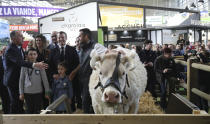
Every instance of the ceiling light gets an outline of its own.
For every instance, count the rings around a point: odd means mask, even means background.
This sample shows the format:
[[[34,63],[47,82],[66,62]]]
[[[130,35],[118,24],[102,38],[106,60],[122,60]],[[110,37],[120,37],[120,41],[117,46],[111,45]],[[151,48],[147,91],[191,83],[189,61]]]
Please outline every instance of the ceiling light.
[[[128,35],[128,31],[126,30],[124,30],[123,33],[123,35]]]
[[[110,34],[114,34],[114,33],[113,29],[111,32],[110,30]]]

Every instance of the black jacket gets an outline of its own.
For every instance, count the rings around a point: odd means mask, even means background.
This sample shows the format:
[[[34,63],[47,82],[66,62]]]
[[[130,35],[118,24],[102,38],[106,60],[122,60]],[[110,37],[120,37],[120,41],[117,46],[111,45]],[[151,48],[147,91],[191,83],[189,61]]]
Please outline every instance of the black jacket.
[[[4,70],[3,65],[2,56],[0,56],[0,82],[1,84],[3,80]]]
[[[178,74],[176,70],[176,65],[174,60],[171,56],[171,58],[166,58],[162,55],[158,57],[157,58],[154,63],[154,69],[156,74],[156,78],[158,82],[158,83],[162,83],[162,82],[165,78],[174,77],[178,77]],[[170,69],[168,73],[163,73],[164,68],[165,69],[168,68]]]
[[[66,64],[67,68],[67,70],[66,74],[69,75],[79,64],[79,58],[75,48],[68,45],[66,45],[65,50],[64,56],[64,60]],[[57,67],[60,62],[60,49],[56,47],[50,51],[49,62],[49,67],[51,68],[49,68],[52,75],[55,74],[59,73],[57,71]]]
[[[147,63],[152,62],[154,66],[154,62],[157,56],[155,52],[151,50],[142,50],[139,54],[140,59],[142,63]],[[154,82],[155,80],[155,76],[154,69],[153,65],[152,67],[150,66],[145,66],[146,70],[147,70],[148,82]]]
[[[84,87],[88,88],[88,87],[90,76],[92,72],[92,68],[90,66],[90,54],[95,45],[95,42],[92,41],[87,44],[81,47],[80,56],[79,54],[80,62],[80,66],[79,75],[80,79],[79,79],[81,84],[82,84],[84,89]]]
[[[21,53],[19,49],[16,45],[12,43],[13,44],[9,44],[9,45],[5,52],[5,59],[6,67],[5,74],[4,85],[7,86],[12,86],[19,87],[19,81],[21,66],[28,67],[28,68],[32,68],[32,65],[33,63],[25,61],[24,62],[24,57],[22,57],[22,56],[23,50],[22,52],[22,53]]]
[[[141,63],[146,63],[150,62],[154,63],[155,60],[157,56],[155,52],[151,50],[142,50],[139,54],[140,60],[143,62]]]

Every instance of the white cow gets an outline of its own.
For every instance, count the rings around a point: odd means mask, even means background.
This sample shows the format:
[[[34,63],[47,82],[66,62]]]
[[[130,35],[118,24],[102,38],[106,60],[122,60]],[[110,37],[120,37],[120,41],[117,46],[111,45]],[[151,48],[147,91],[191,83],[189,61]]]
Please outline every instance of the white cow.
[[[137,54],[133,51],[123,48],[118,48],[114,50],[109,51],[102,55],[98,55],[96,51],[93,50],[91,53],[91,59],[90,64],[93,69],[90,79],[89,88],[90,94],[92,99],[92,103],[94,110],[95,114],[103,114],[126,113],[138,113],[140,95],[141,96],[144,92],[147,81],[147,73]],[[117,61],[117,58],[119,58],[119,66],[116,65]],[[121,53],[120,55],[117,53]]]

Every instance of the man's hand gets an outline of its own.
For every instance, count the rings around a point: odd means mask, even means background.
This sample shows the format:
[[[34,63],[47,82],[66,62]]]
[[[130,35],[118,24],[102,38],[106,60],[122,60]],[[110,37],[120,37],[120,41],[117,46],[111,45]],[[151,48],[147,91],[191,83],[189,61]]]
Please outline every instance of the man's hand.
[[[186,54],[189,56],[190,56],[193,54],[191,53]]]
[[[59,75],[58,74],[54,74],[53,77],[53,78],[57,80],[59,77]]]
[[[50,100],[50,97],[47,95],[45,95],[45,98],[49,100]]]
[[[148,66],[152,67],[154,65],[152,64],[154,63],[150,62],[149,61]]]
[[[77,74],[73,71],[72,71],[69,76],[69,80],[72,81],[76,75]]]
[[[42,61],[43,62],[38,62],[34,63],[34,67],[41,69],[47,69],[48,68],[48,64],[47,64]]]
[[[19,97],[19,98],[22,102],[24,99],[24,94],[21,94]]]
[[[148,66],[148,63],[144,62],[144,64],[143,62],[144,66]]]
[[[167,73],[168,72],[168,68],[167,68],[163,70],[163,73]]]

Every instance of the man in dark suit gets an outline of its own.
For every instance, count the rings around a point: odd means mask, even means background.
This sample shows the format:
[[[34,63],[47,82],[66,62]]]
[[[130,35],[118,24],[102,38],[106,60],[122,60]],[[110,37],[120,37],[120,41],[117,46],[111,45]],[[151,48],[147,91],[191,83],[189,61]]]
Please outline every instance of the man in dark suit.
[[[4,55],[5,49],[6,51],[6,46],[4,46],[0,52],[0,95],[2,102],[2,107],[4,114],[8,114],[9,112],[9,107],[10,109],[9,105],[10,103],[9,99],[9,95],[8,93],[7,86],[6,88],[3,84],[4,69],[5,68],[4,65],[6,64],[3,64]]]
[[[59,32],[58,38],[59,40],[59,48],[57,47],[51,50],[49,63],[51,72],[54,78],[57,78],[57,73],[58,75],[57,69],[58,63],[62,62],[64,61],[67,67],[67,70],[66,75],[68,75],[70,80],[71,81],[72,81],[73,86],[73,90],[72,107],[72,111],[74,111],[76,110],[75,105],[75,98],[77,101],[77,105],[80,105],[81,103],[81,91],[79,86],[78,81],[77,73],[79,69],[79,58],[77,52],[75,48],[68,45],[66,45],[67,35],[65,32]]]
[[[10,100],[10,112],[11,114],[15,114],[24,113],[23,107],[23,103],[20,99],[19,101],[19,81],[21,66],[32,68],[34,67],[38,68],[43,69],[47,68],[48,65],[42,62],[34,63],[32,63],[24,61],[25,57],[24,58],[24,53],[22,48],[23,36],[21,32],[19,31],[12,31],[10,34],[11,42],[5,52],[5,56],[4,63],[5,61],[4,85],[7,86],[9,94]]]

